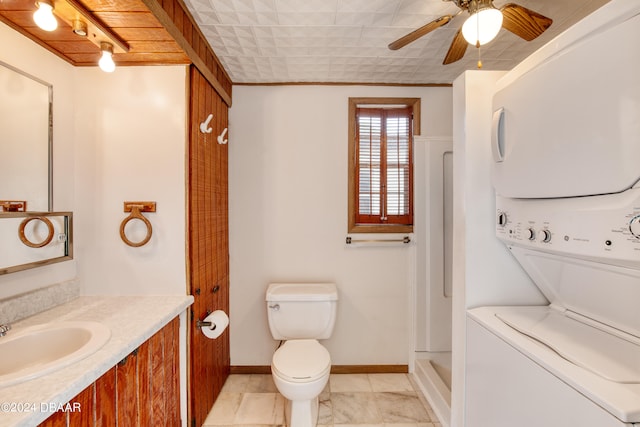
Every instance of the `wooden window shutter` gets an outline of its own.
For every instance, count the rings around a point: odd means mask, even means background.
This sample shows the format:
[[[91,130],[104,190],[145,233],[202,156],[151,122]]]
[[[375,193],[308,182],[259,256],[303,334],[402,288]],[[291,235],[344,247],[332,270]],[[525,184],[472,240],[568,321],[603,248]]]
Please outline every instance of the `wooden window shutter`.
[[[413,225],[413,191],[412,108],[356,108],[356,173],[355,182],[356,206],[355,219],[357,224],[378,224]]]

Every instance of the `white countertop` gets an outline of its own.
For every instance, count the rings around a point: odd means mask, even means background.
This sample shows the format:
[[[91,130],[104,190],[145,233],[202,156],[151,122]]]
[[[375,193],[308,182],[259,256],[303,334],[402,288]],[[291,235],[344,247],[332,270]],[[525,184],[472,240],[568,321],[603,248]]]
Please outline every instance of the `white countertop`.
[[[38,378],[4,388],[0,388],[0,426],[35,426],[52,414],[39,411],[50,403],[63,404],[69,401],[120,361],[193,303],[193,296],[129,296],[107,297],[80,297],[72,301],[22,320],[12,325],[13,329],[54,321],[97,321],[111,328],[111,338],[103,347],[93,354],[71,365]],[[7,412],[8,408],[16,412]]]

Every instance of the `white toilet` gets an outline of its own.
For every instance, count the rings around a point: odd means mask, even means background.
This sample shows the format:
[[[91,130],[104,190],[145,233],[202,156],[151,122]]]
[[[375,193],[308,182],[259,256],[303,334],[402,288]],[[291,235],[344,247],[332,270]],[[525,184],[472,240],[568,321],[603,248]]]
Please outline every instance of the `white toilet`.
[[[316,427],[318,415],[318,397],[328,381],[331,367],[330,353],[316,340],[329,338],[334,328],[338,296],[336,285],[332,283],[271,283],[267,289],[266,296],[269,327],[274,339],[284,341],[273,355],[271,369],[275,385],[281,394],[287,399],[286,420],[288,427]]]

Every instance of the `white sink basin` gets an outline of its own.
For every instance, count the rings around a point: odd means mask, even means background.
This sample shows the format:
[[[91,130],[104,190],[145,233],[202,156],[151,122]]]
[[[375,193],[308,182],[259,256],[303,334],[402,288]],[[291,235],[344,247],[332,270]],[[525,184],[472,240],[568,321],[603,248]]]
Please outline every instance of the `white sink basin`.
[[[72,322],[60,321],[11,330],[4,337],[0,337],[0,388],[32,379],[62,368],[80,360],[92,354],[101,348],[109,339],[111,335],[110,329],[104,325],[96,322]]]

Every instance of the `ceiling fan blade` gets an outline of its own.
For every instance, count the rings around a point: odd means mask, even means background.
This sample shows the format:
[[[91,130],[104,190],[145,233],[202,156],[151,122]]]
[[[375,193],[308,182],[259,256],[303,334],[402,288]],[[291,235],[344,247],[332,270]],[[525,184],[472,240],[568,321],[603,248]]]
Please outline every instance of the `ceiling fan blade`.
[[[443,63],[445,65],[455,62],[461,59],[464,55],[467,49],[468,43],[465,39],[462,34],[462,29],[460,28],[457,32],[451,44]]]
[[[551,26],[553,20],[538,13],[519,5],[512,3],[508,3],[500,9],[503,14],[503,28],[504,28],[525,40],[530,41],[542,34],[545,30]]]
[[[401,48],[436,29],[450,22],[453,17],[452,15],[445,15],[433,21],[432,21],[408,34],[393,42],[388,45],[389,50],[396,50]]]

